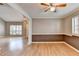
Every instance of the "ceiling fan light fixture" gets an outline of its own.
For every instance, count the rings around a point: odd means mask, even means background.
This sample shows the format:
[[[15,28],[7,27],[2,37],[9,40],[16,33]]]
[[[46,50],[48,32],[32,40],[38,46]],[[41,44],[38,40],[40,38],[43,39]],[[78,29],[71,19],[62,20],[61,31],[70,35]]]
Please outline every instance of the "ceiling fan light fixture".
[[[40,4],[46,7],[45,9],[44,7],[45,11],[45,12],[50,11],[56,12],[57,10],[57,8],[61,7],[59,8],[63,7],[66,7],[67,4],[65,3],[42,3]]]
[[[51,7],[50,10],[51,11],[55,11],[55,7]]]

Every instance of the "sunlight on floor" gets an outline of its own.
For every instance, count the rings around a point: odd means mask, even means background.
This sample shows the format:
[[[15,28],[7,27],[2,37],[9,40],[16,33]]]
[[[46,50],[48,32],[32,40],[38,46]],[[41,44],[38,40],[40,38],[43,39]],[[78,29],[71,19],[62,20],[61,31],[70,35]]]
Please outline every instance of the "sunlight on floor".
[[[24,49],[23,48],[23,42],[22,38],[18,37],[20,38],[10,38],[9,45],[10,52],[11,51],[16,51]]]

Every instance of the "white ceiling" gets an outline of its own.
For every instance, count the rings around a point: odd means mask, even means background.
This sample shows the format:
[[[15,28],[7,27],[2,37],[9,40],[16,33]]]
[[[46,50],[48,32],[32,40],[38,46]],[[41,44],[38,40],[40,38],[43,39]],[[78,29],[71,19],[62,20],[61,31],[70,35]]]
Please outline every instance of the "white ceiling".
[[[36,18],[44,17],[47,18],[45,17],[50,18],[50,17],[53,18],[61,18],[65,16],[63,15],[68,15],[66,14],[70,13],[75,9],[79,7],[79,3],[68,3],[66,7],[64,8],[58,8],[56,13],[54,12],[48,11],[50,12],[44,12],[44,10],[43,10],[41,5],[38,3],[19,3],[18,5],[24,9],[31,17]]]
[[[45,17],[50,18],[63,18],[65,14],[66,16],[67,14],[72,12],[74,10],[79,7],[79,4],[78,3],[74,3],[68,4],[67,5],[65,8],[61,8],[57,9],[57,10],[56,14],[55,12],[46,12],[48,13],[43,12],[42,5],[41,7],[39,3],[18,3],[17,5],[19,6],[27,13],[33,18],[44,18],[42,17],[47,18]],[[7,5],[2,5],[4,6],[0,5],[0,17],[4,19],[6,21],[22,21],[23,20],[23,16],[17,11],[14,10],[14,9]]]

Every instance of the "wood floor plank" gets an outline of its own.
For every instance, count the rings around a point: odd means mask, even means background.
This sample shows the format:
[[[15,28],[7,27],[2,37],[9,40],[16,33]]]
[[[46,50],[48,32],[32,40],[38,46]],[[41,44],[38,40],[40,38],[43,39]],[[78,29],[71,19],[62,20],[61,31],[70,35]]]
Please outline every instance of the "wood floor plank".
[[[31,50],[30,48],[31,52],[30,50],[29,53],[27,53],[28,56],[30,52],[30,56],[31,55],[36,56],[38,55],[39,56],[79,56],[79,53],[75,51],[65,44],[63,43],[33,43]]]
[[[24,45],[23,51],[22,49],[18,54],[14,53],[14,55],[23,56],[79,56],[79,53],[74,50],[68,46],[64,43],[32,43],[34,44],[27,46],[28,45]],[[0,55],[2,56],[6,56],[11,55],[12,56],[13,55],[11,51],[4,49],[6,50],[2,49],[4,50],[0,50]],[[4,48],[5,48],[5,47],[4,46]]]

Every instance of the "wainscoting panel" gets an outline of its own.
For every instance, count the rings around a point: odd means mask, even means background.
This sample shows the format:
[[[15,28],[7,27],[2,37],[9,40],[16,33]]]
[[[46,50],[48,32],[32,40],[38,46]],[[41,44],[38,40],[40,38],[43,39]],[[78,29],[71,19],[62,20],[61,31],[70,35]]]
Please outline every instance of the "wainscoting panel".
[[[35,42],[45,42],[58,41],[63,41],[64,40],[64,36],[62,35],[32,35],[32,41]]]
[[[64,41],[69,44],[75,48],[79,50],[79,37],[75,36],[71,36],[65,35],[61,34],[63,35],[59,34],[56,34],[58,35],[32,35],[32,41],[35,42],[47,42],[60,41]]]
[[[79,37],[75,36],[66,36],[65,34],[64,39],[64,41],[71,45],[77,49],[79,50]]]

